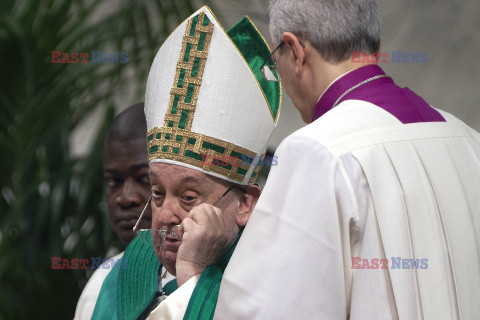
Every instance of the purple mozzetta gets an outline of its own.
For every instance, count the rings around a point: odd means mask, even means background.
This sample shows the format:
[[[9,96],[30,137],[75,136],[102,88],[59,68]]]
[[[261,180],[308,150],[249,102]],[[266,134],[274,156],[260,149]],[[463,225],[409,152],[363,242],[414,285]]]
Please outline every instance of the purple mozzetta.
[[[385,110],[390,113],[403,123],[434,122],[445,121],[441,114],[429,105],[419,96],[407,88],[401,88],[395,84],[391,78],[383,77],[368,82],[351,91],[342,98],[339,102],[350,100],[359,100],[369,102]],[[369,65],[354,70],[348,73],[337,80],[327,89],[321,97],[316,106],[313,113],[312,122],[330,110],[331,110],[337,100],[349,89],[362,82],[376,76],[386,75],[378,65]]]

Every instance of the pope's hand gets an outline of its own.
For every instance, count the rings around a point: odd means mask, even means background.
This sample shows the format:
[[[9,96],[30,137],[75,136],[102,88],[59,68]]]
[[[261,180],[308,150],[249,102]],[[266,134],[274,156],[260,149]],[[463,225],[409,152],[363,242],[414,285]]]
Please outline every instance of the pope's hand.
[[[177,252],[176,269],[176,274],[178,286],[180,286],[194,276],[201,273],[210,265],[218,261],[221,256],[225,253],[228,246],[228,239],[226,232],[221,210],[209,204],[202,204],[191,209],[188,216],[182,222],[183,233],[182,242]]]

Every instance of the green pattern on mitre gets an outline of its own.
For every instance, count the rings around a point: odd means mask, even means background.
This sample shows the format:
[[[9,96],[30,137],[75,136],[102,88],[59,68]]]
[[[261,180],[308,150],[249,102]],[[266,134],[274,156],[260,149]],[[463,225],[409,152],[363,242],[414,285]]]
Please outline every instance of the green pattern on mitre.
[[[227,31],[227,33],[247,62],[251,70],[255,76],[268,102],[270,110],[275,122],[277,121],[281,102],[281,87],[279,82],[274,82],[266,80],[262,75],[260,68],[266,59],[270,57],[270,50],[265,40],[248,17],[245,17]]]

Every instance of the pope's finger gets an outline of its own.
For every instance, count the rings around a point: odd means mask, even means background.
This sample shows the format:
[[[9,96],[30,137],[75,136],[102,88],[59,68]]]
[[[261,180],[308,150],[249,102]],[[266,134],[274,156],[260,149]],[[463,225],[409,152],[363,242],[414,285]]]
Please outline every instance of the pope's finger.
[[[212,207],[215,213],[218,218],[218,220],[221,226],[223,227],[225,226],[224,223],[223,216],[224,212],[219,208],[214,206]]]
[[[197,225],[197,223],[192,219],[188,217],[181,222],[180,227],[181,230],[183,234],[193,231],[193,230]]]
[[[198,224],[203,225],[216,225],[218,224],[216,216],[217,214],[213,206],[208,204],[202,204],[190,210],[188,217],[197,222]]]
[[[222,210],[216,207],[212,206],[210,206],[209,211],[209,222],[217,229],[223,229],[224,227],[223,213]]]

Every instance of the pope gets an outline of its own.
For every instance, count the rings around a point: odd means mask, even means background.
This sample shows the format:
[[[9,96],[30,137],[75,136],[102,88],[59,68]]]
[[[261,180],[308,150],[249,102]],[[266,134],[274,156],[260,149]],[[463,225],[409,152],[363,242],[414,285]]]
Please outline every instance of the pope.
[[[139,236],[133,240],[125,252],[124,259],[128,259],[128,268],[110,274],[105,281],[92,319],[212,319],[223,272],[260,195],[260,188],[254,184],[261,167],[259,163],[265,155],[266,144],[277,122],[281,100],[280,85],[264,79],[260,71],[261,65],[270,52],[267,44],[249,18],[244,18],[226,32],[208,8],[203,7],[177,27],[160,48],[150,69],[145,96],[146,135],[151,189],[152,229],[135,228]],[[243,161],[213,161],[217,159],[238,159]],[[176,281],[166,278],[167,273],[176,276]]]

